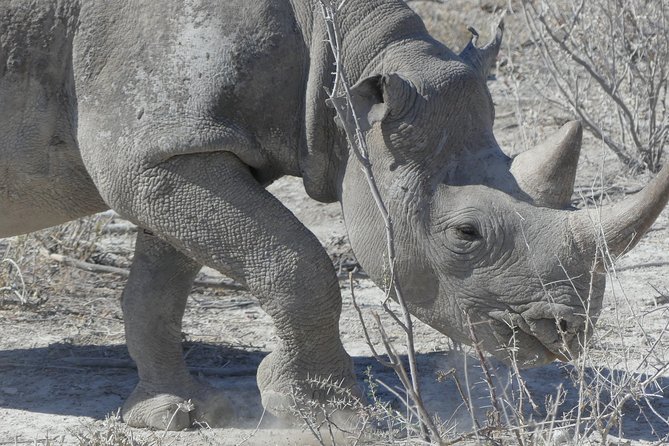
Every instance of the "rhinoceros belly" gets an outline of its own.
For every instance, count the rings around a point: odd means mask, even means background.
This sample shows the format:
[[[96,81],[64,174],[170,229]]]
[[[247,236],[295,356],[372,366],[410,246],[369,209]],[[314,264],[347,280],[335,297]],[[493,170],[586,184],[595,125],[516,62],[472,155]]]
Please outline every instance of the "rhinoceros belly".
[[[48,107],[43,111],[31,107],[22,106],[16,101],[30,98],[38,103],[43,87],[35,84],[32,89],[24,85],[14,85],[23,96],[19,99],[6,82],[0,81],[0,188],[0,237],[24,233],[51,226],[104,209],[104,204],[83,165],[73,138],[67,135],[70,131],[68,124],[69,118],[59,106]]]
[[[75,140],[76,103],[74,99],[71,63],[71,23],[73,12],[65,8],[67,2],[42,3],[38,6],[24,2],[0,4],[0,237],[24,233],[61,223],[100,210],[105,207],[82,163]]]

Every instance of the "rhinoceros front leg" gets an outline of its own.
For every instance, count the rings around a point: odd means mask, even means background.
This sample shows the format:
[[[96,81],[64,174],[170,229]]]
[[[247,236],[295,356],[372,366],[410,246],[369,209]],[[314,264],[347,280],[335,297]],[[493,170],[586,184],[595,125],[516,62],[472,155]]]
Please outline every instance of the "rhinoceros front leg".
[[[177,430],[187,428],[195,421],[219,427],[229,422],[234,413],[222,392],[194,380],[186,368],[181,345],[181,323],[188,294],[194,278],[201,266],[169,244],[147,232],[140,230],[137,237],[135,254],[129,278],[122,299],[127,344],[131,356],[137,364],[140,381],[134,391],[124,404],[123,415],[126,422],[133,426]],[[188,410],[185,403],[188,399],[193,403],[193,410]]]
[[[258,183],[246,165],[229,152],[177,156],[128,178],[119,189],[101,190],[110,205],[160,236],[201,263],[219,270],[246,285],[259,300],[264,310],[273,318],[279,342],[275,350],[263,360],[258,372],[258,382],[264,406],[270,411],[281,416],[289,416],[294,396],[322,400],[323,392],[306,382],[309,377],[341,381],[345,387],[355,388],[352,361],[340,342],[338,325],[341,308],[341,297],[336,274],[329,258],[317,239],[299,221],[296,217]],[[137,193],[124,199],[121,193],[129,187]],[[183,368],[180,364],[177,370],[180,374]]]

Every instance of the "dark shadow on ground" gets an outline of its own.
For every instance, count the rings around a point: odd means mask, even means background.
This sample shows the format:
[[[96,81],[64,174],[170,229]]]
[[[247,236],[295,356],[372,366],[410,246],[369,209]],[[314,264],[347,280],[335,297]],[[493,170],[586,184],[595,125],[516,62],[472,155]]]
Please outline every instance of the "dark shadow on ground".
[[[648,375],[627,373],[622,370],[585,368],[581,375],[573,365],[555,362],[538,368],[519,371],[526,390],[521,389],[516,374],[508,367],[493,359],[487,360],[487,375],[477,359],[462,352],[452,351],[421,355],[418,359],[425,402],[431,413],[437,415],[460,432],[470,432],[473,425],[485,426],[494,411],[488,377],[494,382],[494,395],[501,419],[512,426],[525,425],[534,426],[535,432],[539,432],[543,421],[549,419],[559,419],[576,420],[578,403],[583,401],[580,431],[593,433],[597,430],[594,421],[588,421],[588,417],[599,414],[616,412],[612,409],[627,393],[635,393],[639,397],[638,387],[631,384],[649,379]],[[621,420],[613,423],[609,433],[630,440],[643,440],[652,442],[665,441],[669,438],[669,378],[661,377],[652,385],[648,385],[645,390],[650,396],[636,402],[632,398],[620,406]],[[473,408],[473,417],[465,404],[464,400],[470,401]],[[563,432],[569,436],[573,435],[574,429],[570,427]],[[610,417],[600,417],[604,425],[609,421]],[[524,420],[520,422],[517,413],[522,413]],[[529,402],[528,395],[532,397],[535,407]],[[550,403],[559,399],[563,401],[558,404]],[[584,384],[579,390],[581,377]],[[524,401],[519,405],[521,394]],[[463,398],[458,387],[458,382],[463,394]],[[612,399],[612,391],[616,398]]]
[[[45,348],[19,349],[0,351],[0,407],[52,414],[88,417],[99,419],[118,410],[127,396],[131,393],[138,381],[136,369],[125,345],[98,346],[94,345],[53,344]],[[196,342],[185,342],[184,347],[187,363],[193,374],[217,387],[225,389],[236,404],[241,419],[257,419],[262,411],[254,371],[267,352],[250,351]]]
[[[0,407],[52,414],[88,417],[101,419],[118,409],[137,383],[137,373],[124,345],[105,346],[54,344],[46,348],[20,349],[0,351]],[[475,421],[484,426],[492,408],[489,388],[481,366],[475,359],[460,352],[438,352],[417,355],[423,391],[428,409],[461,432],[468,432]],[[225,389],[237,408],[241,426],[255,425],[263,413],[255,378],[255,369],[267,353],[196,342],[186,342],[184,346],[187,362],[193,373],[217,387]],[[525,401],[524,416],[535,421],[544,419],[547,413],[546,402],[549,397],[555,398],[559,389],[565,392],[564,401],[557,409],[558,418],[578,405],[578,389],[570,375],[574,373],[573,366],[554,364],[522,372],[528,391],[539,408],[535,410]],[[628,402],[623,407],[622,433],[626,439],[656,441],[669,435],[669,400],[665,390],[669,385],[669,379],[658,380],[657,398],[650,400],[651,407]],[[496,382],[495,393],[503,418],[512,418],[520,392],[516,381],[507,379],[511,371],[503,365],[491,360],[490,372]],[[369,394],[368,374],[394,388],[401,387],[394,374],[380,365],[372,357],[357,357],[355,361],[358,378]],[[378,396],[398,408],[403,404],[380,386]],[[456,382],[456,378],[474,409],[473,417],[464,403]],[[620,370],[604,370],[599,373],[608,378],[624,376]],[[610,396],[604,391],[598,403],[606,405]],[[597,376],[594,370],[586,369],[586,375]],[[611,434],[621,434],[615,426]]]

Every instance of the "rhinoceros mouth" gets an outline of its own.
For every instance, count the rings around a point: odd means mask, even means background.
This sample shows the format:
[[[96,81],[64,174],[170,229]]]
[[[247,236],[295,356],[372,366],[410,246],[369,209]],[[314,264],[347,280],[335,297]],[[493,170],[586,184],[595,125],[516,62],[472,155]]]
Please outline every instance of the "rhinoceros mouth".
[[[535,336],[516,329],[506,327],[502,329],[495,330],[495,336],[497,340],[497,350],[492,352],[497,358],[508,364],[512,364],[516,365],[520,368],[529,368],[544,365],[552,362],[556,359],[561,359],[557,354],[546,346]]]
[[[557,360],[564,362],[568,362],[579,355],[581,350],[580,331],[571,331],[558,320],[554,319],[541,319],[528,322],[519,314],[513,314],[506,312],[503,317],[490,315],[489,325],[496,342],[496,347],[489,350],[499,359],[506,363],[514,363],[521,368],[528,368],[544,365]]]

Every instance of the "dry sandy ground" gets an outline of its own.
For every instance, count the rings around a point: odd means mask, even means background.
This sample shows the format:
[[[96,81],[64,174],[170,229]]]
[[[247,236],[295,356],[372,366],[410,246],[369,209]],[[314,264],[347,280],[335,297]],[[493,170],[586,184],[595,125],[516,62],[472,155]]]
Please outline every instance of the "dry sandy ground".
[[[23,304],[9,290],[0,295],[0,444],[79,444],[76,437],[93,439],[97,432],[110,432],[103,419],[117,409],[138,380],[125,348],[119,298],[125,280],[113,274],[88,273],[56,262],[37,251],[34,246],[59,247],[80,243],[79,256],[86,244],[73,241],[83,237],[107,253],[105,261],[98,251],[93,258],[126,267],[132,251],[133,234],[113,234],[103,229],[109,218],[99,217],[93,222],[44,232],[38,236],[0,240],[0,258],[12,258],[21,264],[28,305]],[[612,389],[638,395],[641,390],[633,384],[659,372],[654,385],[645,387],[654,394],[638,404],[631,400],[621,405],[623,437],[634,444],[655,443],[669,435],[669,400],[664,389],[669,383],[669,373],[661,368],[668,364],[669,342],[665,333],[669,298],[669,212],[665,212],[637,248],[618,263],[618,276],[610,283],[596,341],[583,369],[590,380],[622,382]],[[239,423],[228,429],[202,429],[177,433],[150,432],[117,427],[150,444],[196,445],[217,444],[317,444],[313,436],[303,428],[284,428],[268,414],[263,415],[254,375],[255,367],[276,342],[271,321],[248,293],[195,287],[186,315],[183,328],[188,365],[202,378],[226,390],[239,410]],[[477,420],[485,422],[491,403],[480,364],[472,355],[455,348],[447,338],[417,322],[418,359],[427,406],[455,431],[468,432],[473,424],[452,377],[437,378],[454,368],[460,381],[467,384]],[[524,149],[522,132],[532,141],[554,129],[565,118],[553,110],[545,112],[528,79],[519,87],[502,71],[490,85],[497,107],[496,133],[501,144],[512,154]],[[298,178],[283,178],[270,188],[322,241],[335,262],[351,263],[344,226],[338,206],[318,204],[306,198]],[[547,397],[563,389],[567,392],[556,416],[578,406],[579,390],[573,383],[578,366],[554,364],[522,373],[529,392],[538,406],[535,418],[545,417]],[[587,138],[576,185],[586,192],[603,177],[607,185],[630,191],[647,182],[648,178],[626,178],[601,144]],[[473,6],[474,2],[460,2],[461,9],[418,2],[417,6],[435,32],[454,46],[463,45],[464,32],[444,35],[444,26],[462,30],[467,23],[490,23],[490,14]],[[376,363],[364,341],[358,319],[352,307],[348,282],[341,280],[344,303],[341,330],[346,348],[355,357],[358,375],[363,381],[366,368],[371,368],[373,376],[395,384],[392,374]],[[382,312],[379,303],[384,295],[368,279],[356,280],[356,295],[368,318],[372,311]],[[497,397],[504,409],[513,406],[519,388],[502,385],[510,370],[491,361],[492,373],[498,378]],[[4,262],[0,288],[12,284],[23,291],[18,278]],[[526,37],[512,16],[507,37],[516,46]],[[596,393],[594,384],[580,391],[606,405],[608,392]],[[400,343],[402,334],[395,327],[390,335]],[[611,193],[611,200],[621,200],[622,193]],[[522,53],[514,63],[523,65]],[[72,231],[89,228],[83,235]]]

